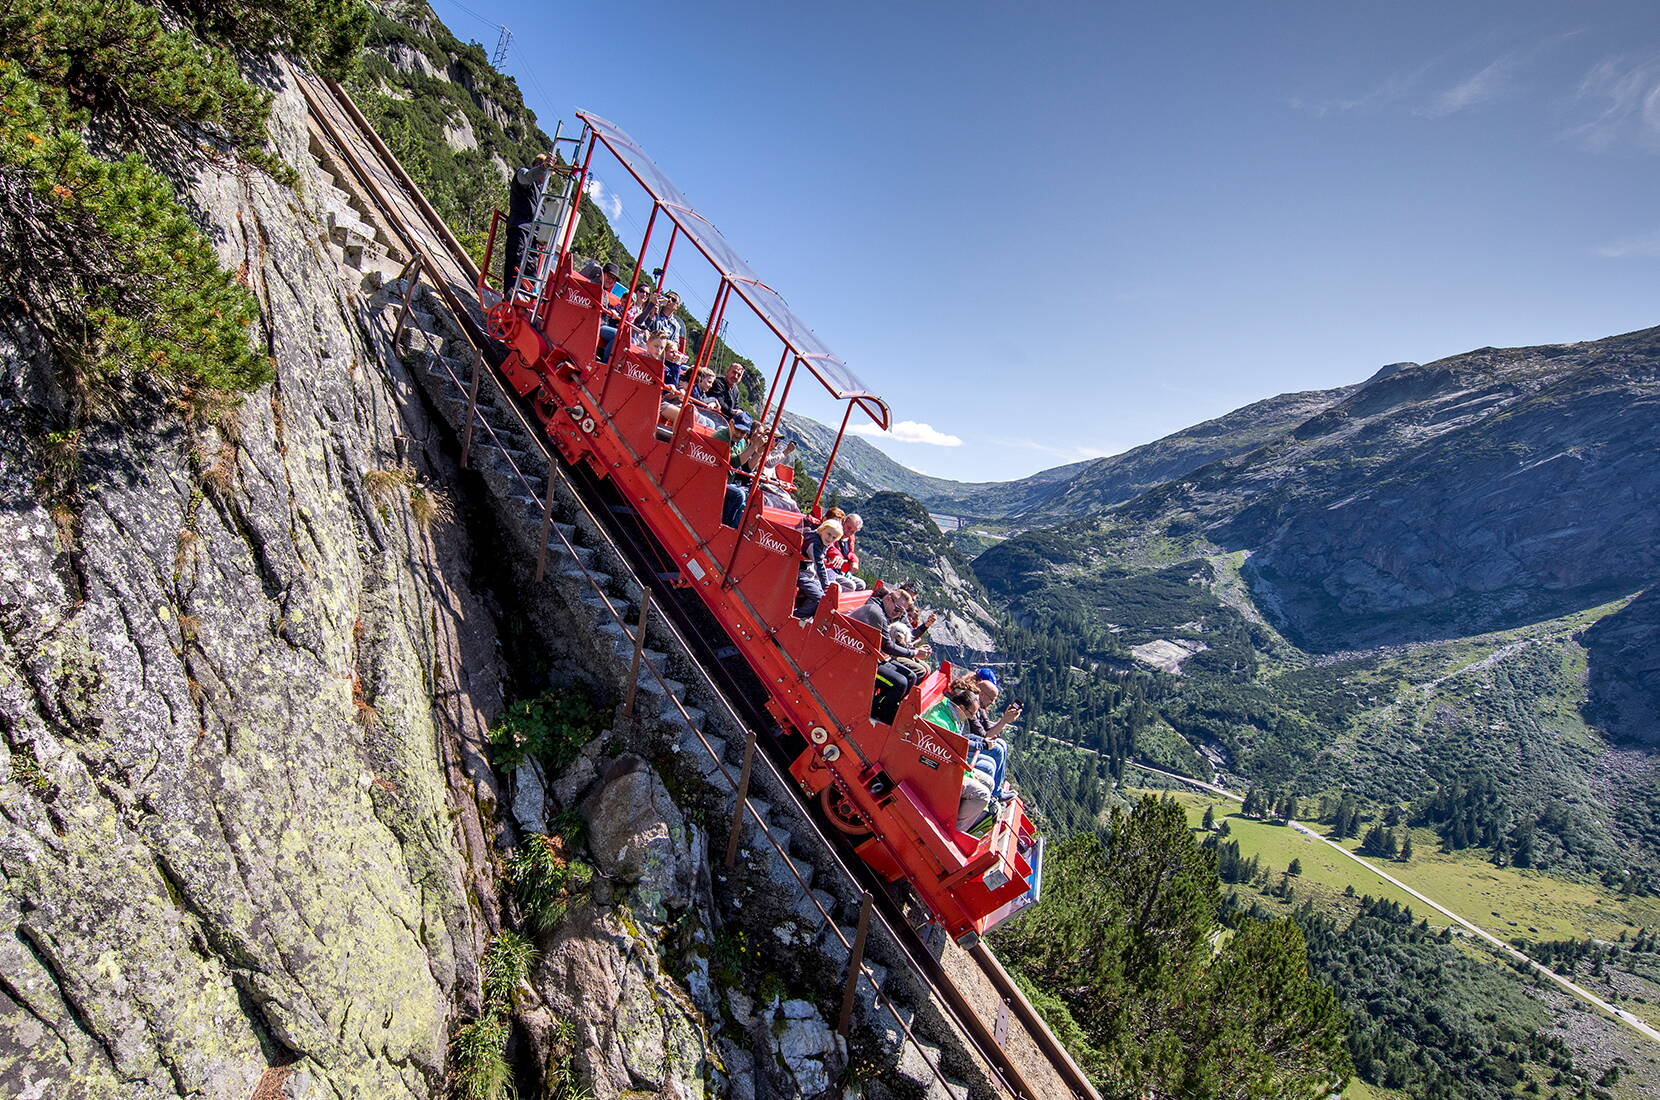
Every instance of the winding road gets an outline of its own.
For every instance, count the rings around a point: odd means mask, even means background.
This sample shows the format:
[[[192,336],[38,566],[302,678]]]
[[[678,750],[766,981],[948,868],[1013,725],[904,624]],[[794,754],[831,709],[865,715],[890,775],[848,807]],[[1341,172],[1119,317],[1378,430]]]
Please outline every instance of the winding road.
[[[1299,821],[1289,820],[1287,824],[1305,835],[1330,847],[1449,919],[1513,959],[1525,964],[1538,974],[1551,980],[1576,997],[1629,1026],[1653,1042],[1660,1043],[1660,1032],[1639,1017],[1603,999],[1571,980],[1561,975],[1365,859]],[[1207,791],[1243,803],[1243,796],[1222,787],[1127,759],[1126,765]]]

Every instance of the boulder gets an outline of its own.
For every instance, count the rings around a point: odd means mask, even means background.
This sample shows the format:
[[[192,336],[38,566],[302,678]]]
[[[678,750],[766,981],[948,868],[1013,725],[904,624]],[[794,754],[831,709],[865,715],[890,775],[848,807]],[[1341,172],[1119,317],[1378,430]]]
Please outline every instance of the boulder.
[[[611,766],[598,790],[589,796],[582,809],[589,828],[589,844],[599,868],[605,875],[632,887],[629,900],[638,918],[660,926],[672,910],[683,909],[692,902],[699,858],[692,850],[684,819],[655,772],[639,756],[623,756]]]

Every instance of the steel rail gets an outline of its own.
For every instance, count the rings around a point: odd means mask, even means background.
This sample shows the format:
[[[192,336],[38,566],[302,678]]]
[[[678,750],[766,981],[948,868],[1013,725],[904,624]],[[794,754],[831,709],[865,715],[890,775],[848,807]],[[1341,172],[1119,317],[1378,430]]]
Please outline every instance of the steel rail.
[[[320,81],[329,94],[327,104],[313,94],[307,74],[295,71],[296,80],[313,116],[393,229],[418,258],[430,254],[424,243],[438,243],[462,275],[477,279],[478,268],[344,90],[332,80]],[[793,794],[823,852],[846,881],[873,894],[877,902],[875,917],[900,947],[910,968],[941,996],[957,1029],[984,1061],[991,1078],[1017,1099],[1041,1100],[968,999],[905,918],[898,897],[860,861],[850,866],[837,840],[825,833],[790,777],[767,752],[762,760],[782,789]],[[483,371],[514,420],[610,547],[643,593],[662,583],[649,568],[642,576],[612,537],[609,513],[596,514],[554,451],[547,446],[544,430],[525,415],[521,400],[502,382],[496,368],[500,359],[475,316],[444,278],[429,278],[428,283],[439,292],[480,361],[492,368]],[[1082,1100],[1100,1100],[1097,1091],[983,943],[968,953],[1071,1093]],[[329,116],[328,103],[337,107],[424,223],[413,227]],[[853,946],[835,917],[820,903],[760,814],[745,797],[743,805],[839,943],[851,953]],[[737,792],[739,783],[652,660],[641,663],[712,759],[727,786]],[[867,966],[861,965],[860,975],[941,1084],[955,1087],[924,1047]],[[638,641],[619,609],[578,555],[576,548],[556,525],[550,528],[625,637]],[[528,504],[541,502],[537,484],[512,458],[492,423],[474,405],[473,416],[505,459]],[[713,697],[736,725],[747,730],[759,723],[743,718],[729,696],[732,684],[717,683],[718,661],[694,661]],[[707,646],[693,645],[677,601],[658,599],[665,627],[686,652],[697,654]],[[468,389],[442,355],[427,348],[460,392]],[[427,263],[413,263],[416,280],[427,270]]]

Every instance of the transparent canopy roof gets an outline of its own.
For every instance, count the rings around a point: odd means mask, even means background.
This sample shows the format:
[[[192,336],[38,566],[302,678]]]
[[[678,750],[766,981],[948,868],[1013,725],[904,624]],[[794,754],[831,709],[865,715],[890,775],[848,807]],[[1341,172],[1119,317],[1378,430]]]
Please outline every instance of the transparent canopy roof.
[[[888,428],[888,408],[810,328],[772,287],[764,283],[714,226],[691,206],[689,201],[630,136],[618,126],[589,112],[576,112],[680,230],[760,318],[835,399],[856,402],[880,428]]]

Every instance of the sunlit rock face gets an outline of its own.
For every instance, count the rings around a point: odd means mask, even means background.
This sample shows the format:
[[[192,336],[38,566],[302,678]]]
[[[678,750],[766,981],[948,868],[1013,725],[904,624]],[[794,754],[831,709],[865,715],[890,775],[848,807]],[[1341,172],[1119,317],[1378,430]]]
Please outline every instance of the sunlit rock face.
[[[0,725],[9,755],[0,798],[0,1087],[5,1096],[248,1097],[264,1078],[320,1096],[428,1097],[441,1088],[451,1018],[474,997],[479,940],[433,704],[435,657],[435,576],[466,614],[467,677],[444,686],[461,704],[495,695],[494,633],[467,581],[467,537],[451,524],[428,533],[412,520],[405,492],[377,492],[373,473],[419,459],[433,429],[406,392],[388,380],[302,196],[316,193],[299,98],[279,94],[271,130],[284,157],[303,172],[299,194],[262,176],[203,168],[185,186],[231,271],[241,270],[265,309],[261,328],[278,380],[214,423],[184,422],[166,402],[141,398],[83,430],[72,500],[55,489],[53,427],[63,396],[44,348],[6,346],[0,390]]]

